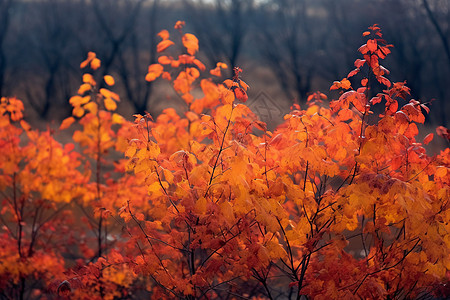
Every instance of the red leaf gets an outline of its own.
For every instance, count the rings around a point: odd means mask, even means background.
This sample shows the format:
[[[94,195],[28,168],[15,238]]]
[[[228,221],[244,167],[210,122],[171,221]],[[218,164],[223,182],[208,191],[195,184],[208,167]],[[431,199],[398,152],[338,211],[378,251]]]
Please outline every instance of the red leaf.
[[[244,89],[240,87],[234,89],[234,93],[236,98],[237,99],[242,102],[246,102],[248,100],[248,96]]]
[[[423,143],[427,145],[428,144],[433,140],[434,136],[434,135],[435,134],[431,133],[429,134],[424,138]]]
[[[369,39],[367,42],[367,47],[370,52],[374,53],[377,49],[377,41],[374,39]]]
[[[382,76],[378,76],[377,79],[379,82],[383,84],[389,88],[391,85],[390,79],[389,81],[387,78],[386,78]]]
[[[358,59],[356,60],[355,60],[354,64],[356,68],[360,68],[361,67],[365,64],[366,60],[364,59]]]
[[[340,81],[334,81],[332,87],[331,85],[330,90],[334,90],[339,89],[341,85]]]
[[[448,128],[447,130],[447,128],[443,126],[440,126],[436,128],[436,133],[440,136],[444,138],[449,139],[450,137],[450,132]]]
[[[353,70],[348,74],[347,78],[351,77],[357,74],[357,73],[361,70],[357,68]]]

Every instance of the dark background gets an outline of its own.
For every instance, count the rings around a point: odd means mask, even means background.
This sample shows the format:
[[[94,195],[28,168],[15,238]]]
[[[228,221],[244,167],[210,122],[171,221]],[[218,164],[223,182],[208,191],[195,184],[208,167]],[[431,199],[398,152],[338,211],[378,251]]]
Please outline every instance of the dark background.
[[[98,75],[111,74],[117,79],[114,89],[122,98],[120,108],[124,114],[147,111],[156,115],[170,103],[167,99],[174,96],[162,82],[148,83],[144,80],[148,65],[156,61],[155,48],[160,39],[156,35],[161,29],[169,29],[175,41],[178,36],[172,25],[178,20],[186,21],[185,31],[196,35],[200,42],[200,56],[209,68],[213,68],[218,60],[245,69],[242,78],[250,85],[249,102],[256,107],[259,102],[277,107],[269,118],[279,117],[294,102],[305,103],[308,93],[320,90],[332,98],[339,95],[328,92],[333,80],[340,80],[352,70],[354,60],[360,57],[357,50],[364,40],[361,34],[373,23],[379,24],[387,42],[394,45],[392,53],[382,64],[392,72],[388,77],[393,81],[406,81],[414,98],[426,102],[432,101],[428,124],[447,126],[450,108],[450,1],[444,0],[213,0],[206,1],[184,0],[173,1],[135,0],[0,0],[0,95],[5,96],[16,96],[26,102],[27,116],[33,122],[63,119],[70,114],[69,98],[75,94],[81,82],[80,62],[84,60],[88,51],[94,51],[103,63]]]

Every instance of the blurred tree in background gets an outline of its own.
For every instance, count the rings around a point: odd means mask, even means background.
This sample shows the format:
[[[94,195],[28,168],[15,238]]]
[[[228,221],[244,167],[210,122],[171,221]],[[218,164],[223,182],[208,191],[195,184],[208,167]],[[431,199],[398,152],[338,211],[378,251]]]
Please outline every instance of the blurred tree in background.
[[[124,101],[122,107],[133,111],[158,113],[164,106],[164,100],[167,95],[151,83],[144,81],[147,66],[155,61],[155,46],[158,41],[157,32],[170,26],[177,20],[183,19],[202,42],[206,62],[213,67],[218,60],[233,66],[243,67],[245,76],[253,79],[250,98],[263,91],[278,102],[287,106],[295,102],[303,103],[310,92],[329,90],[329,82],[353,66],[354,48],[362,42],[358,33],[376,22],[383,27],[386,38],[396,46],[389,64],[392,80],[406,79],[414,98],[437,105],[429,119],[434,124],[448,126],[447,116],[450,110],[450,36],[450,2],[446,0],[261,0],[229,0],[225,1],[187,0],[169,1],[147,0],[1,0],[0,5],[0,89],[2,96],[17,96],[31,105],[39,119],[61,119],[69,114],[68,99],[80,83],[79,61],[91,50],[103,57],[102,73],[115,75],[119,92]]]

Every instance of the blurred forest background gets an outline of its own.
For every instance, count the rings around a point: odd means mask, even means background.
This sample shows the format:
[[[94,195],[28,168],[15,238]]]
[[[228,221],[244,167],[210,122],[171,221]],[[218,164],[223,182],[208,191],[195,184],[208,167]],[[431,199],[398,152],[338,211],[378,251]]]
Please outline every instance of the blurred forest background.
[[[248,102],[258,108],[259,100],[267,111],[258,110],[264,119],[281,117],[293,102],[305,103],[308,93],[320,90],[335,99],[339,95],[328,92],[333,80],[340,80],[352,70],[354,60],[360,57],[357,50],[364,41],[361,35],[371,24],[379,24],[388,43],[393,44],[392,55],[382,64],[391,71],[389,78],[394,81],[406,81],[411,90],[413,98],[426,102],[432,101],[428,124],[448,126],[450,107],[450,0],[176,0],[0,0],[0,95],[15,96],[25,101],[28,107],[28,118],[35,120],[61,120],[70,114],[69,98],[75,94],[81,82],[80,62],[84,60],[88,51],[94,51],[102,61],[99,77],[105,74],[112,74],[116,80],[115,91],[121,95],[121,112],[130,113],[148,111],[155,115],[168,105],[167,99],[175,96],[160,82],[149,83],[144,80],[148,65],[155,62],[158,56],[155,49],[159,39],[156,34],[163,29],[169,29],[175,39],[174,23],[178,20],[186,21],[185,31],[196,35],[200,42],[200,54],[209,69],[219,61],[244,69],[242,77],[250,86]]]

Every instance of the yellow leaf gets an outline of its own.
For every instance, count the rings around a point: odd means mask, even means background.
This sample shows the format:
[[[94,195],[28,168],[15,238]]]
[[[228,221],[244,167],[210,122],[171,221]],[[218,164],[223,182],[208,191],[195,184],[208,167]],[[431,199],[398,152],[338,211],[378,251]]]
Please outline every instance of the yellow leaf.
[[[76,107],[73,109],[73,113],[72,114],[76,117],[82,117],[84,113],[84,109],[81,107]]]
[[[285,250],[278,242],[272,240],[267,243],[266,247],[269,252],[270,257],[274,259],[283,258],[287,256],[287,254]]]
[[[163,193],[163,192],[159,183],[160,182],[155,181],[148,187],[148,191],[149,195],[151,195],[155,197],[161,196]]]
[[[220,209],[225,219],[231,223],[235,221],[235,217],[234,215],[233,208],[229,202],[227,201],[220,203]]]
[[[205,214],[207,209],[207,200],[203,197],[202,197],[198,199],[195,204],[195,209],[198,214]]]
[[[82,97],[78,95],[71,97],[69,101],[69,103],[73,106],[79,106],[84,103],[82,103],[83,97]]]
[[[219,89],[222,103],[225,105],[226,104],[232,104],[235,98],[235,97],[234,93],[226,88],[222,85],[219,85]]]
[[[106,98],[111,98],[115,100],[116,101],[120,101],[120,99],[119,95],[107,89],[103,88],[100,89],[100,94],[104,96]]]
[[[115,101],[110,98],[105,98],[104,101],[105,108],[110,111],[114,111],[117,107],[117,105]]]
[[[120,115],[116,113],[115,112],[112,116],[112,123],[115,124],[122,124],[124,122],[124,118]]]
[[[96,114],[98,109],[98,107],[97,103],[93,102],[90,102],[85,105],[84,104],[84,109],[89,111],[94,114]]]
[[[105,83],[110,86],[112,86],[116,83],[115,82],[114,78],[110,75],[105,75],[104,78]]]
[[[131,146],[129,147],[128,147],[125,153],[125,156],[128,157],[133,157],[137,151],[137,148],[135,146]]]

